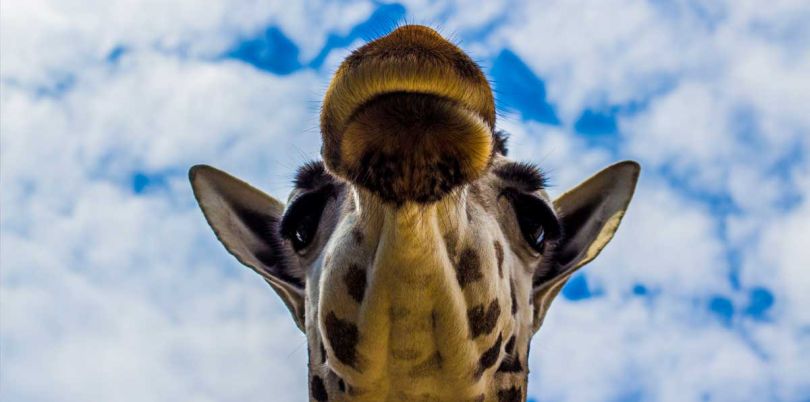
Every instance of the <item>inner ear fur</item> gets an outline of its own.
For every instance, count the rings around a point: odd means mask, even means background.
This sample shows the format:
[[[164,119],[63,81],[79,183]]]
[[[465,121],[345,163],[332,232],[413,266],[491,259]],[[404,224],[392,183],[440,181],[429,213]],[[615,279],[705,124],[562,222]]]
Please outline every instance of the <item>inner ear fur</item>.
[[[278,228],[285,206],[280,202],[242,181],[218,169],[204,165],[196,165],[189,170],[189,177],[195,197],[207,221],[222,244],[237,260],[261,275],[279,295],[292,314],[298,327],[303,331],[304,325],[305,273],[295,264],[292,249],[281,239]]]
[[[614,236],[633,196],[640,171],[639,163],[631,161],[622,161],[606,168],[554,200],[554,206],[560,218],[563,228],[563,238],[555,250],[550,269],[534,281],[533,298],[535,309],[534,330],[539,329],[550,304],[574,272],[595,258]]]

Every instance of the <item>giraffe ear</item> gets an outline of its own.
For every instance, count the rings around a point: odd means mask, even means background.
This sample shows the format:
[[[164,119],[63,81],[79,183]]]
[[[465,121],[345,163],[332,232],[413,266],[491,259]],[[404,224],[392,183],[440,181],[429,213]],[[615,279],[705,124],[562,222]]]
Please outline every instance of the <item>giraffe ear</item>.
[[[563,230],[563,236],[554,253],[554,261],[542,272],[535,273],[533,292],[533,299],[535,308],[534,331],[538,330],[552,301],[574,272],[595,258],[613,237],[624,215],[635,189],[640,170],[638,163],[631,161],[624,161],[607,167],[590,178],[562,195],[553,202],[561,221]]]
[[[305,281],[304,272],[296,266],[292,251],[281,239],[279,231],[279,224],[284,208],[283,204],[246,183],[215,168],[203,165],[196,165],[189,170],[189,177],[194,194],[207,221],[223,245],[238,261],[247,266],[263,277],[282,299],[292,314],[298,327],[304,331]]]

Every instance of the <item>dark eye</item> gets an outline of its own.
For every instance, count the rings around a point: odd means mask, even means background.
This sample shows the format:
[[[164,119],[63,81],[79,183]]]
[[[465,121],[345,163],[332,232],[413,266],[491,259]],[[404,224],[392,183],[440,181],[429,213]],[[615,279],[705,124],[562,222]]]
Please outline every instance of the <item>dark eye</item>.
[[[286,212],[281,222],[281,232],[282,236],[290,240],[295,251],[299,251],[309,246],[315,237],[323,211],[330,196],[331,192],[325,189],[322,189],[317,191],[305,194],[295,199]]]
[[[561,227],[557,218],[546,201],[532,194],[525,193],[514,190],[507,190],[504,193],[512,202],[518,224],[524,238],[530,246],[536,251],[542,254],[545,250],[547,242],[559,240],[561,232]]]

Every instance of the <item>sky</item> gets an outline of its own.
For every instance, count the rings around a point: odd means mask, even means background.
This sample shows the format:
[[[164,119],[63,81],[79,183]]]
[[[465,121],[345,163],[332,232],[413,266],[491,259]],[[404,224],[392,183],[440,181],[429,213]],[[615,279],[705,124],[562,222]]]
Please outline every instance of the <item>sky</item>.
[[[188,0],[8,0],[0,3],[0,397],[4,401],[306,401],[306,344],[280,300],[260,278],[236,262],[216,240],[195,204],[186,175],[191,164],[206,163],[223,169],[284,200],[296,166],[319,156],[318,109],[331,74],[350,50],[404,22],[431,25],[463,47],[482,67],[495,86],[500,128],[510,133],[510,157],[538,163],[551,177],[551,195],[559,194],[615,160],[634,159],[643,165],[636,195],[614,240],[596,260],[570,279],[531,346],[529,392],[533,402],[625,402],[810,401],[810,70],[810,3],[804,0],[737,1],[660,0],[431,2],[210,0],[204,3]]]

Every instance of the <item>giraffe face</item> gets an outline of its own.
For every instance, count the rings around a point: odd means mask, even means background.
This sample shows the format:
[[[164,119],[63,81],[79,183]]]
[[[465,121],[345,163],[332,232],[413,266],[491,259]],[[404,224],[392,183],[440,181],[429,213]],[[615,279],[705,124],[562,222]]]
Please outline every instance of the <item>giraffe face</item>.
[[[553,201],[545,191],[545,177],[536,166],[508,159],[504,135],[496,131],[492,91],[480,70],[462,51],[428,28],[408,25],[358,49],[343,62],[326,94],[322,111],[323,161],[309,163],[300,168],[286,206],[244,183],[209,166],[196,166],[189,172],[194,192],[207,219],[221,241],[238,260],[260,274],[282,298],[308,339],[311,400],[382,400],[525,401],[529,342],[540,326],[550,303],[573,272],[594,258],[612,237],[632,196],[639,170],[634,161],[612,165]]]
[[[288,211],[295,211],[308,194],[317,194],[324,201],[305,205],[317,205],[311,216],[321,215],[317,229],[309,224],[312,220],[297,212],[285,214],[281,221],[281,235],[288,239],[312,239],[295,245],[307,276],[305,329],[309,340],[311,381],[315,388],[349,389],[357,396],[380,401],[379,384],[384,383],[415,400],[419,394],[435,396],[443,384],[453,384],[439,399],[453,400],[461,395],[469,399],[501,391],[524,397],[529,343],[534,330],[533,282],[554,269],[552,256],[560,241],[562,226],[543,187],[545,179],[535,166],[509,161],[500,151],[494,156],[490,169],[445,198],[428,205],[412,204],[396,205],[363,188],[329,174],[321,164],[311,164],[300,170],[296,182],[318,182],[312,188],[295,190]]]

